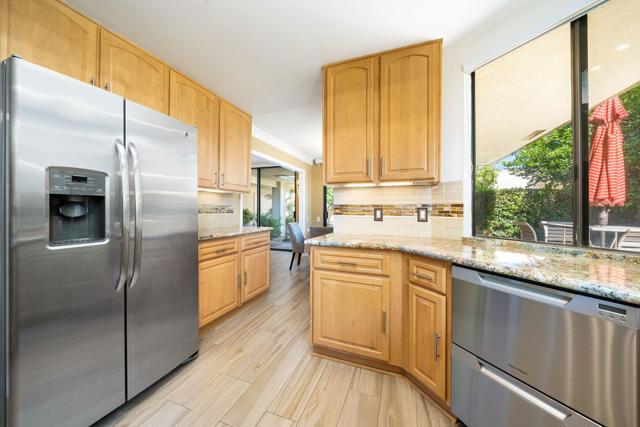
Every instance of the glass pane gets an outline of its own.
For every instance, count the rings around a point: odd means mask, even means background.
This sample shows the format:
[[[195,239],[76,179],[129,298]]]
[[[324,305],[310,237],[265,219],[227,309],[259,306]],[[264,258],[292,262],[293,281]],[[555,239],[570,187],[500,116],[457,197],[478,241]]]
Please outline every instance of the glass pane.
[[[590,124],[589,177],[590,242],[592,246],[640,252],[640,161],[640,2],[636,0],[612,0],[588,14],[588,27]]]
[[[251,169],[251,186],[250,193],[243,196],[243,225],[248,226],[257,226],[257,214],[256,216],[257,208],[257,169]]]
[[[570,24],[566,24],[514,50],[477,70],[475,74],[475,127],[476,167],[474,205],[474,235],[533,241],[542,241],[559,244],[573,244],[572,206],[573,166],[573,150],[571,118],[571,77]]]
[[[333,191],[333,186],[326,186],[326,210],[327,214],[326,223],[327,226],[333,226],[334,220],[334,214]]]
[[[289,235],[286,224],[295,221],[294,217],[296,208],[296,193],[295,189],[296,179],[296,175],[293,171],[280,167],[269,167],[260,169],[261,194],[261,201],[260,205],[261,211],[260,222],[261,226],[273,227],[271,234],[272,243],[270,247],[278,249],[291,249]]]

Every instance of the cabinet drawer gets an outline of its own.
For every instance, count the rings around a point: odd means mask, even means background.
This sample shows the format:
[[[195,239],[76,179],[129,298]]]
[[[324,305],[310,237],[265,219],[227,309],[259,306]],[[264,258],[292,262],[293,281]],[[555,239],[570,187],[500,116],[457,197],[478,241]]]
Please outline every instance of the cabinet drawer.
[[[263,233],[253,234],[249,236],[242,238],[241,250],[246,250],[251,249],[265,245],[269,244],[270,240],[270,232],[265,232]]]
[[[201,243],[199,247],[199,260],[204,260],[232,254],[237,253],[239,247],[239,243],[238,239],[227,239],[223,240],[216,240],[208,242]]]
[[[446,295],[447,273],[447,264],[439,261],[414,258],[409,258],[409,269],[408,273],[409,277],[409,282],[441,293]]]
[[[315,249],[313,252],[313,268],[346,272],[351,272],[387,276],[390,274],[390,257],[387,253],[342,250],[344,251],[335,250]]]

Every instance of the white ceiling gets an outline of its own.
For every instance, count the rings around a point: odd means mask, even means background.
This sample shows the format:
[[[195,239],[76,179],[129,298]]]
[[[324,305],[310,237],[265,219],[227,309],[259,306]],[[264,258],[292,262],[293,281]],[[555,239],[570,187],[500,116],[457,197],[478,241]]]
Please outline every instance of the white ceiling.
[[[321,66],[327,63],[436,38],[444,38],[445,45],[454,41],[502,8],[520,0],[460,0],[443,2],[438,0],[328,0],[322,1],[292,0],[66,0],[73,6],[113,31],[122,35],[167,62],[173,67],[203,84],[253,115],[256,127],[311,157],[320,157],[322,145],[322,89]]]

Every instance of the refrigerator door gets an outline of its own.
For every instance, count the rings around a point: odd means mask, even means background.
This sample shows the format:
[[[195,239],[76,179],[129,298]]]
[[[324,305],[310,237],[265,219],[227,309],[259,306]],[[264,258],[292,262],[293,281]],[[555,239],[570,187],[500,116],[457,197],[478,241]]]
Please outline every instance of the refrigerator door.
[[[117,290],[121,262],[122,236],[122,197],[116,141],[123,140],[123,99],[94,87],[15,58],[6,61],[7,133],[3,148],[6,154],[8,249],[7,266],[9,270],[4,288],[7,293],[9,362],[8,375],[7,426],[88,426],[125,402],[124,286]],[[51,193],[55,179],[52,170],[92,171],[91,178],[79,175],[65,189],[72,193],[97,178],[101,180],[102,196],[93,196],[94,205],[77,206],[83,196],[68,196]],[[50,214],[64,223],[64,236],[83,235],[83,215],[94,215],[101,219],[90,227],[95,238],[90,243],[58,241],[52,246]],[[56,208],[51,202],[68,197],[71,209]]]
[[[127,289],[127,394],[130,399],[178,366],[198,350],[197,253],[197,206],[196,131],[193,127],[130,101],[126,101],[126,138],[130,163],[132,194],[131,201],[132,211],[130,268]]]

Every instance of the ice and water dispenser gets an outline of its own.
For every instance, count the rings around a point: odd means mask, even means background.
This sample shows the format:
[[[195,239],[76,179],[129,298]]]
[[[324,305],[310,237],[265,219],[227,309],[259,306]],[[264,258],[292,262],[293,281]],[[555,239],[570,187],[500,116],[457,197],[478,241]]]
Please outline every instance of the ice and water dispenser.
[[[72,168],[50,167],[48,171],[49,223],[49,245],[54,246],[75,245],[103,241],[106,235],[106,214],[105,210],[106,174],[98,171]]]

